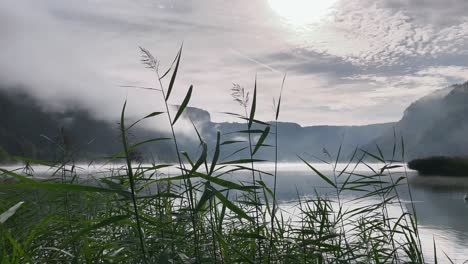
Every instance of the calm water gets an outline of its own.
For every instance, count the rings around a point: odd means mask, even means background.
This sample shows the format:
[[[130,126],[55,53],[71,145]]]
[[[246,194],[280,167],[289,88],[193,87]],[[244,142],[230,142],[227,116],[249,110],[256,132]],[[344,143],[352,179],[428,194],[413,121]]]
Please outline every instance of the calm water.
[[[410,188],[418,218],[423,246],[427,257],[426,261],[430,261],[433,254],[433,237],[437,244],[439,263],[449,263],[444,256],[444,251],[456,263],[462,263],[468,259],[468,203],[464,201],[464,196],[468,191],[468,179],[457,179],[444,177],[428,178],[419,176],[413,171],[407,171]],[[301,196],[314,196],[315,192],[333,199],[336,195],[334,189],[329,188],[325,182],[302,163],[280,164],[278,170],[278,187],[277,194],[281,204],[281,208],[293,218],[296,211],[295,204],[298,192]],[[97,166],[93,167],[84,167],[79,171],[82,177],[91,176],[95,177],[98,170],[104,175],[108,173],[109,166]],[[397,189],[404,204],[404,210],[412,211],[408,187],[406,183]],[[344,203],[352,206],[351,200],[357,197],[357,193],[348,192],[342,194],[341,198]],[[332,168],[325,164],[317,164],[316,166],[323,174],[333,175]],[[251,174],[238,174],[227,176],[233,180],[250,180]],[[399,216],[401,212],[400,206],[391,206],[389,210],[390,215]],[[272,164],[263,164],[257,168],[271,173],[274,168]],[[46,175],[51,172],[43,168],[35,168],[36,175]],[[369,173],[369,169],[364,166],[358,166],[354,172],[359,173]],[[393,177],[405,176],[405,170],[401,168],[394,172]],[[273,182],[271,176],[264,176],[263,180],[271,186]],[[161,172],[167,174],[177,174],[176,170],[169,168]],[[376,201],[369,199],[363,202],[371,203]],[[345,166],[340,163],[338,167]],[[378,164],[373,168],[379,168]]]
[[[437,247],[439,263],[451,263],[445,258],[444,251],[456,263],[462,263],[468,259],[468,203],[464,200],[464,196],[468,191],[468,179],[440,177],[430,178],[420,176],[414,171],[405,172],[404,167],[393,171],[394,179],[407,174],[410,185],[410,191],[405,181],[397,190],[403,202],[404,210],[412,211],[409,192],[411,192],[417,214],[423,247],[425,252],[426,261],[432,261],[433,253],[433,238],[435,239]],[[328,187],[326,183],[303,164],[280,164],[278,174],[278,187],[277,194],[284,210],[293,216],[298,209],[294,207],[298,192],[304,196],[314,196],[316,192],[331,199],[337,196],[335,190]],[[342,194],[341,198],[344,203],[352,207],[351,200],[357,197],[357,193],[348,192]],[[329,176],[333,175],[331,165],[317,164],[316,168],[324,174]],[[396,205],[389,208],[389,214],[397,217],[401,215],[401,208]],[[369,173],[369,169],[364,166],[358,166],[355,173]],[[264,165],[262,169],[272,172],[272,165]],[[266,175],[263,180],[270,184],[274,181]],[[369,199],[363,203],[376,201]],[[344,167],[340,163],[337,167]],[[379,168],[378,164],[373,168]]]

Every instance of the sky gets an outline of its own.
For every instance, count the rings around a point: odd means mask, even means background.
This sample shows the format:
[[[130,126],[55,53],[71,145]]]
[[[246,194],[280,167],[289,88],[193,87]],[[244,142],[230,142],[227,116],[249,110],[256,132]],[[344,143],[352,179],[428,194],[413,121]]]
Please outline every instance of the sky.
[[[6,89],[22,89],[39,99],[48,110],[55,111],[79,107],[88,109],[101,119],[116,120],[123,103],[127,98],[130,115],[139,116],[163,109],[162,96],[157,92],[125,87],[130,86],[157,87],[156,75],[141,64],[139,46],[148,49],[159,62],[159,71],[164,72],[171,63],[183,42],[181,64],[170,103],[176,105],[181,103],[190,85],[194,86],[190,105],[210,111],[214,121],[233,121],[221,112],[243,111],[232,99],[230,91],[234,82],[252,91],[256,77],[258,93],[257,117],[264,120],[274,120],[273,99],[278,98],[283,76],[286,75],[280,120],[307,125],[358,125],[396,121],[400,119],[406,107],[419,98],[451,84],[465,82],[468,78],[468,1],[464,0],[256,0],[38,0],[0,0],[0,86]],[[162,83],[168,85],[168,77]]]

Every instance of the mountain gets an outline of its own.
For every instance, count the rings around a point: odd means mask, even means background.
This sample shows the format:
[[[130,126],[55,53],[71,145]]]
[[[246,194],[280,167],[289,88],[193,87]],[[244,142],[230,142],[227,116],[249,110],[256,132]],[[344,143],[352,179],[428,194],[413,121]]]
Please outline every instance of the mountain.
[[[31,97],[21,92],[10,92],[0,89],[0,154],[4,148],[9,154],[49,160],[59,158],[63,148],[70,150],[76,160],[89,160],[113,155],[122,149],[118,121],[112,122],[96,119],[87,111],[83,109],[71,109],[61,112],[52,112],[47,110]],[[357,145],[361,146],[366,144],[392,127],[392,123],[363,126],[309,126],[303,127],[295,123],[278,122],[278,158],[282,161],[298,161],[297,154],[306,158],[313,156],[323,159],[327,159],[323,149],[330,153],[336,153],[342,144],[342,158],[347,158]],[[185,151],[193,157],[200,152],[197,135],[188,119],[193,122],[208,145],[211,154],[215,146],[217,130],[221,132],[222,142],[235,140],[239,143],[222,145],[221,159],[236,159],[248,157],[248,139],[247,134],[234,132],[248,129],[245,123],[212,122],[209,112],[198,108],[188,107],[178,123],[185,122],[185,130],[189,127],[192,131],[177,132],[180,151]],[[176,161],[176,155],[171,141],[165,141],[141,146],[136,153],[147,160],[154,159],[166,161]],[[131,128],[129,139],[134,143],[157,137],[170,137],[169,131],[162,132],[140,127]],[[265,147],[256,154],[256,158],[274,160],[274,149],[270,147]],[[274,145],[272,133],[263,144]],[[258,140],[259,134],[255,134],[251,137],[254,143]],[[255,124],[253,129],[263,129],[264,125]]]
[[[47,110],[31,97],[17,89],[8,92],[0,88],[0,153],[5,153],[5,151],[11,155],[21,156],[35,159],[56,160],[62,156],[65,150],[77,160],[87,160],[109,156],[119,152],[122,148],[120,138],[118,122],[111,122],[95,119],[88,111],[81,109],[74,109],[61,112],[51,112]],[[130,142],[136,142],[163,135],[152,131],[141,129],[131,130],[129,138]],[[175,159],[170,143],[158,142],[160,153],[159,159],[168,160]],[[150,153],[152,145],[147,145],[138,151],[145,153]],[[5,154],[1,155],[5,160]]]
[[[335,158],[341,145],[341,160],[348,159],[357,146],[377,154],[376,145],[380,146],[387,159],[391,158],[395,141],[397,146],[397,154],[401,151],[399,138],[403,137],[405,144],[405,154],[407,159],[419,158],[438,155],[453,156],[468,155],[468,83],[450,86],[423,97],[410,105],[405,111],[401,120],[395,123],[376,124],[363,126],[302,126],[296,123],[278,122],[278,160],[283,161],[298,161],[297,155],[309,159],[313,157],[326,160]],[[122,150],[118,121],[118,115],[113,122],[97,119],[85,109],[70,109],[60,112],[49,111],[31,97],[21,92],[7,92],[0,87],[0,160],[5,159],[6,153],[40,159],[58,159],[63,153],[63,149],[68,149],[76,160],[89,160],[101,157],[108,157]],[[176,127],[180,152],[185,150],[193,159],[200,153],[199,140],[193,127],[192,122],[208,145],[210,156],[214,151],[218,130],[221,135],[221,142],[236,141],[237,143],[223,145],[221,151],[221,160],[249,158],[248,134],[237,132],[248,129],[244,119],[239,122],[213,122],[209,113],[201,109],[188,107]],[[136,158],[148,160],[176,161],[175,150],[170,140],[146,144],[131,153]],[[156,130],[135,125],[129,132],[130,144],[157,137],[170,137],[170,130]],[[257,153],[255,158],[273,160],[276,155],[272,147],[266,146]],[[274,146],[274,134],[270,133],[264,144]],[[265,124],[254,124],[252,129],[264,129]],[[251,139],[254,145],[261,134],[253,134]],[[270,122],[272,133],[275,129],[274,124]],[[159,127],[164,127],[163,123],[158,123]]]
[[[334,159],[341,145],[341,159],[348,159],[356,147],[365,145],[393,127],[393,123],[376,124],[363,126],[302,126],[296,123],[284,122],[278,122],[278,159],[281,161],[297,161],[299,155],[305,158],[317,157],[321,159],[330,159],[325,154],[325,149]],[[216,135],[217,131],[221,131],[221,142],[230,141],[242,141],[237,144],[224,145],[222,149],[225,158],[231,154],[236,153],[231,158],[247,158],[249,153],[248,146],[248,135],[244,133],[235,133],[238,131],[243,131],[247,130],[247,123],[229,122],[214,123],[211,120],[210,114],[205,110],[193,108],[187,108],[185,117],[193,121],[202,136],[204,141],[210,146],[216,146]],[[257,153],[256,158],[268,160],[273,160],[275,156],[274,149],[270,147],[264,147]],[[268,122],[272,126],[270,135],[266,140],[264,144],[274,146],[274,123]],[[254,124],[251,130],[264,129],[265,125]],[[257,133],[252,136],[253,145],[258,140],[259,136]],[[244,148],[243,152],[238,150]]]
[[[405,144],[405,154],[409,159],[443,155],[448,156],[459,156],[468,155],[468,81],[467,83],[454,85],[437,91],[418,100],[409,106],[404,113],[402,119],[395,124],[395,131],[399,137],[403,137]],[[375,150],[375,145],[379,145],[383,148],[385,153],[389,156],[394,142],[394,129],[387,131],[371,143],[366,146],[369,150]]]

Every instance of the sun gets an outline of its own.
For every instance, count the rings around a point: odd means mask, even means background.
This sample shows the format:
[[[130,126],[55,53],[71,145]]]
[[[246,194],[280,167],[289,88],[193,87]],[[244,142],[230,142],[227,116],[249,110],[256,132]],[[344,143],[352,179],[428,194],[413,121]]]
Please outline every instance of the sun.
[[[318,21],[325,17],[331,10],[337,0],[268,0],[270,6],[273,11],[283,18],[288,22],[296,26],[304,26]]]

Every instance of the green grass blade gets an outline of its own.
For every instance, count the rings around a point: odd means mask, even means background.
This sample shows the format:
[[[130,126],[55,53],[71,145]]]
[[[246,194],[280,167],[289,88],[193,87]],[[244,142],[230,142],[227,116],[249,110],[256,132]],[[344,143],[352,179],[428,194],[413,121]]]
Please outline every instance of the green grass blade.
[[[283,78],[281,87],[280,94],[278,101],[278,103],[276,109],[275,120],[277,121],[279,117],[281,102],[283,90],[286,77],[286,73]]]
[[[198,213],[203,210],[204,210],[205,206],[207,201],[210,200],[213,195],[209,188],[204,187],[206,188],[205,189],[195,209],[195,212]]]
[[[225,162],[219,164],[221,165],[225,165],[240,164],[247,163],[258,162],[262,162],[266,160],[254,159],[240,159],[238,160],[229,161]]]
[[[119,158],[125,158],[126,156],[125,157],[126,152],[130,152],[136,148],[140,146],[148,143],[162,141],[167,140],[171,140],[171,138],[154,138],[152,139],[144,140],[144,141],[136,143],[132,145],[128,146],[126,150],[125,149],[115,154],[110,157],[109,161],[112,161]]]
[[[367,155],[383,163],[385,163],[385,162],[382,158],[375,155],[363,149],[360,150],[365,153]]]
[[[220,133],[218,130],[217,134],[217,138],[215,152],[213,156],[213,158],[210,169],[209,174],[209,175],[213,175],[212,174],[215,168],[216,164],[218,161],[220,153]]]
[[[245,212],[240,208],[236,205],[227,199],[222,193],[215,189],[211,187],[211,190],[214,194],[221,202],[224,205],[233,212],[239,216],[247,220],[251,221],[253,220],[252,217],[248,216],[246,212]]]
[[[444,254],[448,260],[451,264],[455,264],[451,258],[447,255],[445,251],[443,251]]]
[[[10,217],[12,217],[21,206],[23,203],[24,205],[24,201],[20,201],[22,202],[19,202],[13,206],[11,207],[6,211],[1,214],[0,215],[0,223],[2,224],[6,222]]]
[[[183,44],[182,44],[176,57],[177,57],[177,59],[174,71],[171,78],[168,88],[165,100],[168,101],[174,85],[178,70],[181,56],[182,52]]]
[[[154,112],[150,114],[149,114],[146,116],[138,120],[128,127],[126,128],[127,132],[129,130],[137,124],[142,121],[148,118],[154,117],[165,113],[166,112]]]
[[[248,125],[249,131],[251,127],[255,116],[256,109],[256,105],[257,89],[257,78],[255,78],[254,93],[253,97],[252,104],[250,111],[250,115],[248,123]]]
[[[225,141],[219,145],[227,145],[239,143],[243,143],[247,141],[232,140],[228,140],[230,141]]]
[[[179,52],[174,59],[170,66],[159,78],[161,80],[168,74],[176,62],[179,56]]]
[[[267,126],[264,131],[261,135],[256,145],[252,154],[253,156],[258,151],[269,134],[270,130],[270,128],[271,127]]]
[[[20,175],[11,171],[6,170],[4,169],[0,169],[1,172],[17,179],[21,181],[21,182],[30,183],[36,183],[36,181],[25,176]]]
[[[320,172],[318,170],[305,160],[303,158],[299,157],[308,167],[312,169],[315,173],[329,184],[335,188],[337,188],[337,187],[334,182]]]
[[[190,100],[193,88],[193,85],[191,85],[182,103],[179,108],[177,113],[172,123],[173,126],[177,121],[180,116],[181,116],[188,104]]]

